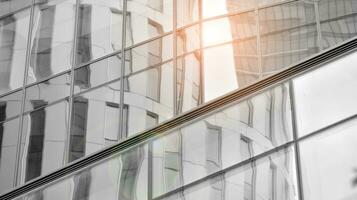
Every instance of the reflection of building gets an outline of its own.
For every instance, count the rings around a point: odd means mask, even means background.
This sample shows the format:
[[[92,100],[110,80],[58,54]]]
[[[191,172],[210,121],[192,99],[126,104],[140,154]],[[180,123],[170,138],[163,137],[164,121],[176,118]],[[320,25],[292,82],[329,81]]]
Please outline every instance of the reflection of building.
[[[172,127],[164,135],[138,140],[126,151],[116,150],[107,154],[112,156],[99,163],[87,162],[67,176],[59,175],[53,183],[28,192],[26,199],[145,199],[149,200],[170,199],[254,199],[258,200],[299,199],[302,194],[307,199],[325,199],[330,195],[316,194],[317,184],[325,189],[334,186],[329,180],[320,181],[318,163],[327,163],[321,172],[333,165],[324,159],[316,164],[311,155],[323,155],[325,151],[341,159],[355,152],[353,148],[342,156],[338,152],[314,150],[309,142],[310,136],[343,118],[355,114],[353,90],[355,70],[348,68],[332,73],[327,66],[321,80],[315,77],[325,88],[318,90],[313,80],[306,85],[301,84],[316,72],[311,72],[265,89],[218,109],[202,107],[194,120],[181,123],[179,116],[189,116],[193,109],[230,91],[248,86],[290,67],[329,48],[334,48],[356,35],[357,5],[354,0],[300,0],[296,1],[274,0],[255,1],[241,0],[96,0],[34,0],[26,5],[18,0],[0,0],[0,196],[6,190],[23,184],[80,160],[89,155],[101,155],[102,150],[138,133],[146,137],[149,129],[169,120]],[[335,95],[324,94],[325,91],[340,92]],[[336,192],[335,199],[345,197]],[[316,101],[309,101],[316,92]],[[353,131],[350,126],[345,128],[346,132]],[[217,105],[226,104],[216,99]],[[215,109],[206,114],[204,109]],[[344,187],[344,193],[353,194]],[[343,77],[334,79],[331,74]],[[347,104],[351,109],[340,108]],[[321,105],[325,105],[324,109],[316,109]],[[336,89],[336,85],[347,89]],[[324,114],[329,110],[337,112]]]

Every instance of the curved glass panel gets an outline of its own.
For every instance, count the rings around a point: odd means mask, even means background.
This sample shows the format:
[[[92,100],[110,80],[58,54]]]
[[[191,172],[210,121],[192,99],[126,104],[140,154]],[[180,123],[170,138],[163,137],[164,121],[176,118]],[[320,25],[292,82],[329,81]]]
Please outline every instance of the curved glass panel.
[[[25,71],[26,55],[29,27],[30,13],[30,9],[25,9],[9,15],[7,15],[4,17],[0,18],[0,95],[11,90],[21,87],[23,84]],[[0,14],[3,7],[6,2],[0,2]],[[20,4],[13,1],[6,1],[10,4],[12,2],[16,4]]]

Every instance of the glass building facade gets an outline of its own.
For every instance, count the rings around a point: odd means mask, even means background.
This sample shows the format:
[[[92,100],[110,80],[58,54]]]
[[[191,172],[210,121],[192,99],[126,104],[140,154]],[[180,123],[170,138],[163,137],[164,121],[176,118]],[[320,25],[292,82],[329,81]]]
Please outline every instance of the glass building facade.
[[[353,0],[0,0],[0,196],[32,183],[67,166],[73,166],[89,156],[97,154],[126,140],[140,135],[155,127],[163,126],[208,105],[213,104],[226,96],[263,81],[352,40],[357,36],[357,1]],[[356,119],[357,109],[357,81],[357,53],[353,51],[339,56],[308,71],[289,77],[278,83],[256,91],[193,119],[133,145],[122,151],[114,152],[107,158],[88,164],[84,167],[25,193],[13,199],[30,200],[69,199],[172,200],[196,199],[229,200],[233,199],[252,200],[351,200],[357,197],[357,163],[353,158],[357,153]]]

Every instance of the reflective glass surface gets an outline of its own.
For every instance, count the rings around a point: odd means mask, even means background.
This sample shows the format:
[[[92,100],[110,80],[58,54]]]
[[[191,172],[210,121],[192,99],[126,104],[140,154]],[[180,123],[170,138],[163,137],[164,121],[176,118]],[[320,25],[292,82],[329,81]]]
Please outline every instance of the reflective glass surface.
[[[12,6],[19,6],[20,2],[18,1],[1,1],[0,4],[0,95],[11,90],[21,87],[23,84],[24,78],[26,57],[26,53],[28,37],[29,29],[30,9],[25,9],[3,17],[1,17],[1,13],[6,9],[6,4],[11,10]]]
[[[164,37],[154,40],[129,50],[126,53],[125,60],[126,58],[125,69],[125,75],[130,74],[134,72],[146,69],[150,67],[155,66],[172,59],[173,57],[173,39],[172,34]]]
[[[25,108],[25,112],[34,109],[44,106],[45,106],[50,103],[67,97],[70,95],[70,89],[71,77],[70,73],[67,73],[48,80],[32,86],[27,88],[26,87]]]
[[[53,105],[37,110],[31,112],[25,115],[23,120],[21,143],[20,171],[18,173],[20,174],[21,182],[26,182],[41,175],[47,174],[63,166],[65,162],[67,144],[68,122],[69,112],[68,105],[68,101],[63,101]]]
[[[76,4],[75,6],[76,0],[56,0],[46,1],[38,0],[34,8],[34,18],[31,45],[30,65],[28,75],[28,83],[34,82],[70,68],[72,61],[74,27]]]
[[[182,54],[191,52],[200,48],[200,30],[199,25],[196,25],[177,31],[177,36],[176,34],[177,40],[177,55],[182,55]]]
[[[357,2],[353,0],[324,0],[322,1],[318,1],[319,10],[320,16],[321,27],[322,41],[323,48],[328,48],[336,45],[351,38],[357,35],[356,25],[357,27]]]
[[[122,37],[122,29],[123,11],[122,6],[123,0],[80,0],[78,19],[78,26],[76,58],[77,64],[83,63],[108,54],[121,49]]]
[[[305,135],[338,121],[353,115],[357,114],[357,93],[354,92],[357,86],[357,69],[355,64],[357,61],[357,52],[353,53],[333,62],[329,63],[323,67],[309,73],[294,80],[295,104],[297,117],[298,131],[300,136]]]
[[[12,93],[0,98],[0,122],[1,122],[11,117],[13,117],[20,114],[21,110],[22,95],[23,91],[21,90],[13,93]]]
[[[178,0],[180,1],[176,1],[177,23],[177,27],[181,27],[195,22],[199,20],[199,0]]]
[[[198,180],[218,171],[233,165],[283,144],[292,140],[292,135],[291,116],[288,89],[287,85],[281,85],[245,101],[231,106],[193,123],[185,126],[177,130],[172,131],[167,135],[153,141],[153,172],[154,190],[153,195],[158,196],[170,191],[180,186],[188,184]]]
[[[127,135],[131,135],[152,127],[163,121],[167,120],[173,117],[173,104],[174,100],[173,96],[174,92],[173,71],[173,66],[172,62],[168,62],[152,67],[151,67],[144,71],[138,73],[134,73],[124,78],[125,86],[124,103],[127,108],[124,113],[124,117],[123,126],[127,126]]]
[[[0,123],[0,181],[0,193],[2,193],[7,190],[8,190],[14,186],[15,171],[16,167],[17,153],[18,152],[17,148],[19,137],[18,133],[19,131],[19,118],[3,123]]]
[[[31,5],[32,1],[33,0],[2,0],[4,1],[0,1],[0,19],[1,17],[2,16],[7,15],[15,11],[17,11],[26,7],[29,7]]]
[[[179,113],[184,112],[196,107],[202,103],[203,94],[201,81],[202,82],[200,74],[201,74],[201,64],[200,66],[201,60],[200,61],[201,55],[199,51],[196,51],[192,53],[184,56],[179,57],[177,60],[176,74],[177,76],[176,80],[177,80],[176,84],[177,90],[177,109]]]
[[[173,0],[131,0],[127,2],[127,7],[126,24],[127,22],[126,31],[126,46],[130,46],[162,34],[173,30]]]
[[[185,199],[194,200],[205,200],[209,199],[214,200],[233,200],[240,199],[249,200],[253,199],[266,200],[270,199],[281,200],[298,200],[296,177],[295,173],[294,152],[292,148],[288,148],[280,151],[257,160],[249,164],[226,171],[223,173],[210,178],[202,182],[185,188],[173,194],[160,199],[169,200],[180,200]]]
[[[109,84],[74,97],[73,104],[70,141],[68,162],[70,162],[101,149],[106,146],[116,143],[123,137],[119,135],[119,128],[120,120],[119,122],[120,102],[120,80],[110,84]]]
[[[304,198],[304,199],[309,200],[321,199],[328,200],[352,200],[357,198],[357,173],[356,169],[357,137],[356,133],[357,127],[357,120],[353,119],[322,132],[320,135],[309,138],[300,143],[301,158]]]
[[[74,87],[75,93],[82,92],[86,90],[116,79],[119,79],[121,74],[121,53],[110,57],[82,67],[75,70],[74,77]]]
[[[315,17],[315,13],[314,4],[302,1],[298,2],[294,2],[267,8],[259,10],[259,15],[261,42],[262,70],[265,76],[276,73],[278,71],[302,60],[307,57],[317,53],[319,49],[317,37],[317,27]]]

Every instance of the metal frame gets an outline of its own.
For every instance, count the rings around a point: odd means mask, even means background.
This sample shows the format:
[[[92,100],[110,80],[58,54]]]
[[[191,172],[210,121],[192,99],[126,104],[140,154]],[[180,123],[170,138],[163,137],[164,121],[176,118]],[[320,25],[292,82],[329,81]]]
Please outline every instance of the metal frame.
[[[301,74],[315,69],[335,59],[355,50],[357,47],[357,37],[333,49],[328,50],[289,68],[277,74],[271,76],[254,84],[228,94],[218,99],[209,102],[191,111],[178,116],[171,120],[165,122],[158,126],[128,138],[117,144],[83,158],[56,171],[47,175],[37,178],[22,186],[16,188],[0,197],[0,199],[10,199],[19,196],[39,187],[49,184],[54,181],[85,168],[123,151],[157,136],[162,135],[167,131],[194,121],[205,115],[207,115],[220,109],[230,104],[235,103],[247,97],[287,81]],[[286,147],[298,142],[304,140],[324,131],[325,130],[357,117],[357,115],[353,115],[353,116],[346,118],[327,127],[322,128],[312,133],[264,153],[248,160],[240,163],[236,167],[240,166],[258,158]],[[213,175],[204,178],[207,179],[218,174],[224,173],[224,171],[220,171]],[[183,187],[188,187],[187,185]]]

